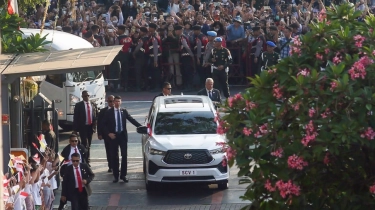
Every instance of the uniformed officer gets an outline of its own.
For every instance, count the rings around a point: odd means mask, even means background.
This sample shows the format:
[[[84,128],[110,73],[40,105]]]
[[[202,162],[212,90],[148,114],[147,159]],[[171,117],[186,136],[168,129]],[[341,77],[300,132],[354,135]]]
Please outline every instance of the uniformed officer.
[[[118,36],[115,42],[116,45],[123,45],[122,49],[119,52],[115,59],[121,61],[121,81],[123,85],[124,89],[124,91],[127,91],[128,82],[129,66],[129,59],[131,51],[132,40],[129,36],[125,34],[126,28],[124,25],[119,25],[118,28],[117,32]]]
[[[151,89],[156,90],[160,90],[162,84],[161,83],[161,68],[159,68],[159,55],[160,57],[162,52],[161,49],[161,42],[160,38],[156,32],[157,26],[155,23],[150,23],[149,26],[149,37],[147,47],[148,45],[148,49],[147,53],[149,57],[148,66],[149,64],[149,79],[151,79]]]
[[[226,48],[222,47],[222,41],[223,41],[221,37],[216,37],[214,40],[214,49],[212,49],[212,52],[208,60],[212,63],[211,70],[212,68],[212,75],[213,79],[217,85],[218,89],[223,92],[224,96],[228,99],[230,95],[229,91],[228,78],[229,66],[232,62],[232,57],[230,51]]]
[[[204,77],[207,78],[211,78],[211,61],[209,61],[209,58],[212,52],[212,50],[214,47],[214,39],[216,38],[217,34],[215,31],[208,31],[207,33],[207,37],[208,41],[207,45],[206,45],[203,57],[203,63],[202,76],[204,72]]]
[[[145,57],[148,52],[148,45],[147,41],[149,40],[148,33],[148,29],[145,27],[140,27],[140,38],[138,41],[138,43],[133,53],[133,57],[135,61],[135,65],[136,83],[136,91],[140,91],[141,89],[141,80],[142,72],[146,59],[146,57]]]
[[[193,78],[194,68],[194,64],[195,62],[194,55],[190,47],[189,38],[185,36],[182,32],[183,27],[179,25],[175,25],[174,28],[175,35],[176,35],[179,41],[180,56],[182,78],[185,91],[193,90],[192,89]]]
[[[267,51],[262,53],[261,58],[262,62],[261,60],[262,70],[264,70],[268,68],[266,67],[272,66],[277,64],[279,59],[280,59],[280,55],[278,53],[274,52],[274,47],[275,49],[276,45],[275,43],[271,41],[267,41]]]
[[[251,44],[250,56],[251,68],[251,72],[252,76],[255,74],[259,74],[260,72],[260,56],[264,47],[262,46],[266,44],[265,39],[261,33],[260,28],[259,26],[253,28],[253,38],[254,38]]]
[[[193,31],[192,40],[192,46],[194,53],[196,57],[195,62],[196,60],[196,72],[199,74],[200,82],[201,80],[200,84],[203,84],[205,81],[207,77],[204,76],[206,76],[201,65],[203,62],[203,57],[205,50],[205,48],[208,42],[208,38],[201,32],[201,28],[203,28],[199,25],[196,25],[192,27]]]

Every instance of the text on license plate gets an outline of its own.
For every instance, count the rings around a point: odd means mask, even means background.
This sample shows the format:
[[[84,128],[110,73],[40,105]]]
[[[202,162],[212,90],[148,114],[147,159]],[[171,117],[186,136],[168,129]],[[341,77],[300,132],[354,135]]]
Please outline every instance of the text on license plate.
[[[197,171],[195,170],[180,170],[180,175],[185,176],[190,176],[197,175]]]

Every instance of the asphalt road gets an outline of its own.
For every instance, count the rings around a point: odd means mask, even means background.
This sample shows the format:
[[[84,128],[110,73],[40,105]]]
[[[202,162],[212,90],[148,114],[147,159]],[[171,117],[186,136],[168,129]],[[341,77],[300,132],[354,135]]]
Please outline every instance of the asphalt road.
[[[91,149],[91,167],[95,174],[95,179],[91,185],[93,193],[90,199],[90,205],[95,209],[98,207],[128,207],[125,209],[149,209],[145,207],[165,205],[170,206],[176,206],[176,210],[180,207],[196,205],[215,207],[210,209],[238,209],[248,203],[248,201],[243,201],[240,198],[245,192],[246,185],[238,185],[240,178],[237,177],[238,168],[232,167],[230,171],[229,189],[225,190],[218,190],[216,185],[175,185],[162,185],[159,190],[151,193],[146,191],[145,186],[142,168],[141,135],[137,133],[135,126],[128,122],[127,126],[129,138],[128,149],[128,173],[129,183],[125,183],[121,181],[118,183],[112,183],[113,178],[112,174],[107,172],[108,169],[105,155],[104,142],[97,139],[97,135],[94,133]],[[143,124],[151,103],[152,96],[158,93],[152,93],[144,94],[142,98],[139,94],[130,94],[122,93],[123,102],[122,106],[127,108],[130,114],[139,122]],[[68,137],[71,132],[65,132],[60,134],[59,151],[68,144]],[[54,206],[58,205],[58,201],[60,197],[60,191],[57,191]],[[137,208],[135,206],[145,206]]]

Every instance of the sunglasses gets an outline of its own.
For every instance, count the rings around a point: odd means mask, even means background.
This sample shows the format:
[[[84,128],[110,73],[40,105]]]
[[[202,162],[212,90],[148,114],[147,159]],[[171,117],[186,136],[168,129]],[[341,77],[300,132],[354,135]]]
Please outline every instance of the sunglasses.
[[[71,140],[71,142],[78,142],[78,140]]]
[[[170,90],[173,88],[166,88],[164,89]]]
[[[84,95],[81,97],[89,97],[91,95]]]
[[[72,160],[72,162],[79,162],[81,160]]]

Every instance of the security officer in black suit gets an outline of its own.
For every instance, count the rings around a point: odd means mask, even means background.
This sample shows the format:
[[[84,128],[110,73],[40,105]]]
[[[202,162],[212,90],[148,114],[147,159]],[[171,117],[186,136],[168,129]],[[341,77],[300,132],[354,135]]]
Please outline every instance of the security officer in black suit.
[[[103,123],[103,129],[104,133],[108,134],[111,140],[110,142],[111,154],[111,164],[114,178],[113,182],[117,184],[119,177],[125,182],[129,181],[127,177],[126,178],[127,172],[127,147],[128,137],[126,125],[126,120],[129,120],[133,125],[138,127],[142,125],[134,119],[128,112],[125,108],[121,108],[121,96],[114,96],[114,107],[107,110],[104,116]],[[122,161],[121,159],[121,173],[119,170],[119,157],[117,152],[119,146],[121,150]]]
[[[61,202],[71,201],[71,210],[89,210],[88,196],[92,195],[91,194],[90,182],[94,179],[95,175],[86,163],[80,163],[80,155],[77,153],[73,153],[71,156],[72,165],[68,166],[64,175],[63,179],[61,197]]]
[[[171,89],[171,84],[168,82],[164,82],[163,87],[163,88],[162,92],[154,97],[153,100],[154,101],[156,97],[161,96],[169,96],[173,95],[171,93],[172,87]]]
[[[212,78],[207,78],[205,84],[205,88],[198,91],[197,95],[200,95],[209,96],[209,98],[213,101],[215,105],[217,105],[221,103],[221,94],[219,90],[213,88],[214,82]]]
[[[209,58],[209,62],[212,63],[211,70],[213,79],[216,83],[218,87],[218,89],[223,91],[224,96],[228,99],[230,95],[229,91],[228,78],[229,66],[232,62],[232,57],[230,51],[226,48],[222,47],[222,38],[217,36],[214,40],[214,49],[212,49],[212,52]]]
[[[109,95],[107,98],[107,102],[108,106],[100,110],[99,114],[98,115],[98,123],[97,127],[98,137],[99,140],[104,140],[106,154],[108,165],[108,171],[109,173],[112,172],[112,168],[110,163],[110,154],[111,156],[110,149],[110,145],[109,145],[111,140],[110,139],[106,133],[104,133],[104,131],[103,127],[104,127],[103,123],[103,119],[105,114],[107,110],[113,108],[114,104],[114,97],[113,95]]]
[[[96,129],[97,121],[97,108],[95,104],[89,100],[90,95],[89,95],[88,91],[83,91],[82,94],[83,101],[81,101],[75,104],[73,120],[73,133],[75,134],[79,133],[79,135],[81,139],[81,143],[85,146],[88,151],[87,157],[87,163],[89,163],[90,155],[90,148],[93,134]]]

